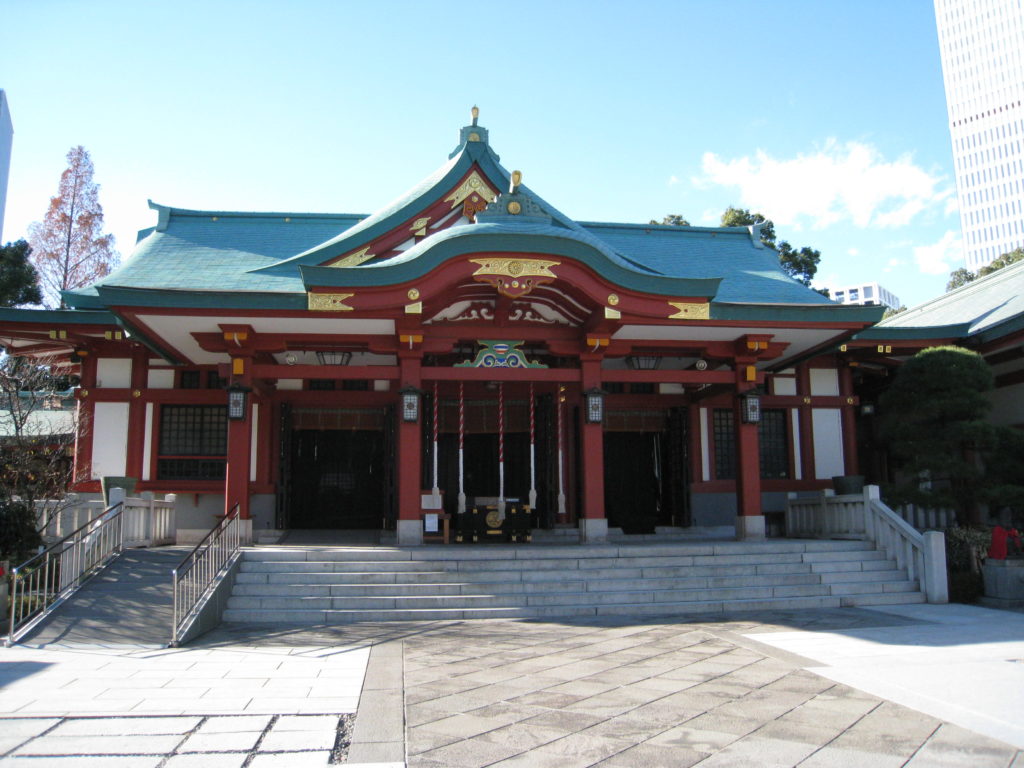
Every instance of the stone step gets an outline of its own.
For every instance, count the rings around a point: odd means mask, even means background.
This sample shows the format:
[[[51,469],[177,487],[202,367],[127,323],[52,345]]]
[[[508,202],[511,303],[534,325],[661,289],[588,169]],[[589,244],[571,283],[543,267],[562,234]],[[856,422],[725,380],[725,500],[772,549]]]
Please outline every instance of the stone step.
[[[597,616],[668,616],[734,613],[773,610],[793,610],[840,607],[841,598],[826,596],[814,596],[675,603],[614,604],[581,606],[576,605],[474,608],[463,609],[441,608],[386,610],[342,609],[338,610],[305,610],[301,609],[266,611],[229,608],[224,613],[225,622],[300,625],[344,624],[371,621],[424,621],[517,618],[563,618]]]
[[[479,606],[492,607],[512,607],[554,605],[590,605],[697,602],[794,597],[826,596],[830,593],[827,585],[795,585],[791,586],[747,586],[738,588],[671,589],[655,590],[649,589],[618,591],[569,591],[541,594],[530,593],[510,594],[435,594],[384,596],[242,596],[234,595],[228,599],[228,608],[237,609],[285,610],[291,609],[316,610],[358,609],[382,610],[389,609],[442,608],[465,609]]]
[[[451,595],[475,593],[496,594],[520,594],[526,592],[590,592],[758,587],[820,585],[820,578],[813,574],[779,574],[781,575],[720,577],[628,579],[557,580],[532,582],[512,581],[464,581],[383,583],[363,583],[347,581],[336,583],[306,583],[307,575],[295,576],[291,580],[278,583],[257,583],[237,581],[233,594],[241,596],[344,596],[426,594]]]
[[[899,605],[919,603],[925,603],[928,598],[920,591],[903,593],[891,592],[844,596],[840,598],[842,607],[853,607],[879,605]]]
[[[920,588],[918,581],[898,580],[893,581],[871,582],[834,583],[829,586],[830,594],[839,596],[893,593],[917,592]]]

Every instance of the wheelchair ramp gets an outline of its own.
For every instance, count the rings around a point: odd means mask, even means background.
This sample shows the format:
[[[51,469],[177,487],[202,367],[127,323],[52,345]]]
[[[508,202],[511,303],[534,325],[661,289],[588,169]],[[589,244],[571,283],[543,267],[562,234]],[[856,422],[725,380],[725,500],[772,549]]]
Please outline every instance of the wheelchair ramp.
[[[164,647],[170,642],[172,615],[172,570],[188,552],[190,548],[177,546],[152,549],[128,549],[91,579],[36,627],[20,640],[18,644],[30,647],[110,647],[117,646]]]

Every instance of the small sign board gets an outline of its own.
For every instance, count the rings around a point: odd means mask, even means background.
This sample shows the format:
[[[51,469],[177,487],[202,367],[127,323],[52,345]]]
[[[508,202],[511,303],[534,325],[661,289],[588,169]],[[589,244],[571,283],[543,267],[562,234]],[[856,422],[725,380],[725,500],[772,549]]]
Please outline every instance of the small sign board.
[[[439,515],[436,513],[428,513],[424,515],[424,533],[435,533],[439,532]]]

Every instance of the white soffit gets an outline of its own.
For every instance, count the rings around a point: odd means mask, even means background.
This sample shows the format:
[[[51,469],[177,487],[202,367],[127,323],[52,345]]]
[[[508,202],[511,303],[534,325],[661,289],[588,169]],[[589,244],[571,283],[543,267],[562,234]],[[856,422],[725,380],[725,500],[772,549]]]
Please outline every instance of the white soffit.
[[[786,343],[789,345],[778,360],[767,361],[758,365],[776,364],[780,361],[801,355],[813,348],[838,337],[844,332],[840,329],[822,328],[810,328],[731,326],[677,325],[670,326],[648,325],[624,325],[612,335],[612,339],[621,340],[681,341],[734,341],[747,334],[767,334],[773,336],[772,342]]]
[[[368,319],[337,317],[330,318],[226,315],[183,316],[179,315],[139,314],[138,320],[158,336],[154,341],[162,341],[187,357],[195,364],[214,364],[225,362],[224,354],[207,352],[199,347],[191,334],[218,332],[220,325],[249,325],[258,333],[288,334],[359,335],[388,335],[396,333],[394,321],[389,319]]]

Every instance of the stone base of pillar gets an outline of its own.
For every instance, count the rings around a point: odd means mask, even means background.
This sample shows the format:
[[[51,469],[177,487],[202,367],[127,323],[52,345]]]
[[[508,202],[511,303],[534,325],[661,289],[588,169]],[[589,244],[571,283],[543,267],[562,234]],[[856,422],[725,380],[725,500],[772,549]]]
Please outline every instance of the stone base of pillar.
[[[735,527],[737,540],[762,540],[766,538],[766,532],[765,519],[763,515],[737,516]]]
[[[423,544],[423,523],[419,520],[403,520],[401,519],[397,521],[397,542],[399,546],[419,546]]]
[[[253,541],[253,522],[252,517],[248,519],[238,519],[239,529],[239,536],[241,545],[246,546],[252,545]]]
[[[608,532],[608,522],[606,518],[590,519],[585,518],[579,520],[580,538],[581,543],[603,543],[607,542]]]

